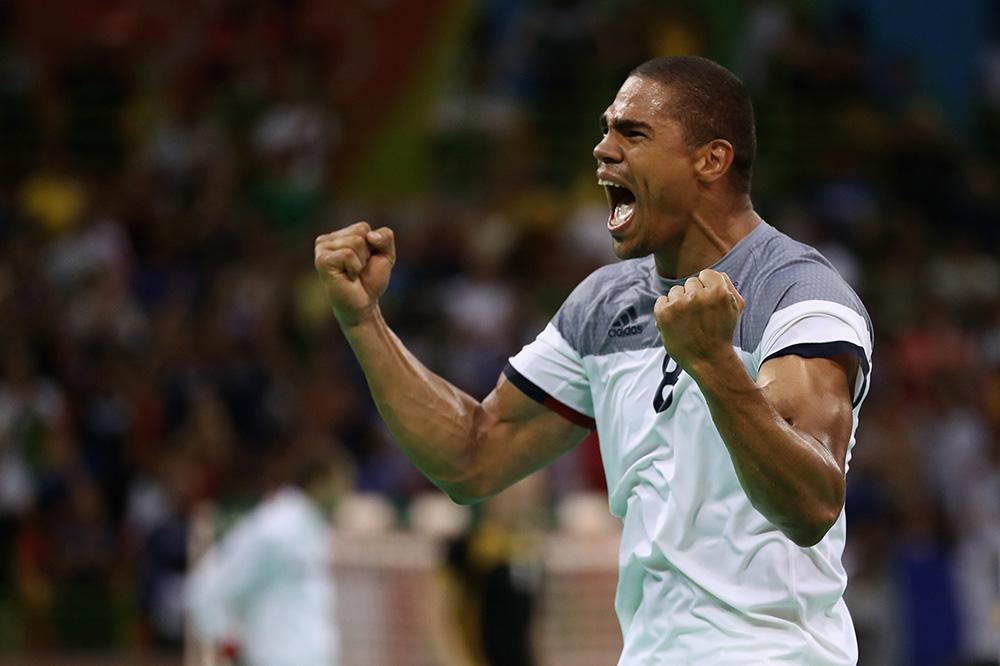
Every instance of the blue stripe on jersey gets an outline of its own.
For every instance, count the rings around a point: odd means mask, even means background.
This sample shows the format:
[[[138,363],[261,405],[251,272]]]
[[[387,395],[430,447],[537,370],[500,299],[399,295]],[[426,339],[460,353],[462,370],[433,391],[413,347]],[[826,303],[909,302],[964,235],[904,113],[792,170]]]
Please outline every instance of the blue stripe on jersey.
[[[770,354],[762,361],[761,365],[770,359],[784,356],[793,355],[809,358],[826,358],[848,354],[857,356],[859,363],[859,368],[863,371],[864,383],[861,389],[854,398],[852,406],[856,407],[865,393],[870,372],[870,368],[864,349],[852,343],[844,341],[833,341],[821,343],[802,343],[783,348]]]
[[[526,395],[576,425],[591,430],[596,430],[596,424],[594,419],[572,408],[553,397],[521,374],[508,362],[504,368],[503,373],[514,385]]]
[[[523,376],[508,362],[505,366],[503,370],[504,375],[519,389],[526,395],[536,401],[543,404],[550,396],[547,392]]]

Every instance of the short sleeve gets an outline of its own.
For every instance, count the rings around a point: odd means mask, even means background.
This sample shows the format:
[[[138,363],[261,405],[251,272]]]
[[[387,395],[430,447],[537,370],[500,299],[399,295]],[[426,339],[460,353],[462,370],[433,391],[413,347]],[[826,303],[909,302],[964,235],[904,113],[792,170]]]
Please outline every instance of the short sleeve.
[[[806,357],[830,357],[845,354],[857,355],[860,370],[855,385],[852,398],[855,406],[859,405],[867,391],[871,369],[872,337],[866,318],[852,308],[837,302],[818,299],[800,301],[775,311],[770,317],[764,330],[755,357],[757,369],[769,359],[785,355],[796,355]]]
[[[594,415],[589,380],[584,368],[582,357],[566,340],[554,324],[550,323],[535,339],[509,360],[504,372],[508,379],[527,395],[550,408],[576,424],[594,430]]]

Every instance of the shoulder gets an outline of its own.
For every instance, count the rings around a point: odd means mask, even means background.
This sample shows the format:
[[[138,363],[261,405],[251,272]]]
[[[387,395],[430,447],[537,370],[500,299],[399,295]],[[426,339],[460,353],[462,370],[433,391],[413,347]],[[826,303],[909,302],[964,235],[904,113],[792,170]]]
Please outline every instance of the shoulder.
[[[649,271],[652,264],[652,258],[626,260],[603,266],[595,270],[583,280],[571,293],[563,307],[584,306],[589,307],[598,302],[604,302],[623,289],[631,287],[636,287],[648,281]]]
[[[316,509],[305,495],[295,487],[285,487],[260,504],[251,514],[251,519],[262,539],[281,542],[288,537],[321,528],[321,520]]]
[[[814,247],[795,240],[782,233],[778,232],[759,248],[762,264],[760,286],[769,293],[781,292],[782,305],[789,305],[798,300],[805,300],[812,297],[837,301],[846,306],[860,310],[864,307],[854,290],[843,278],[830,261]]]
[[[795,240],[774,229],[764,240],[753,248],[753,269],[741,289],[747,304],[741,322],[742,348],[752,350],[759,344],[765,329],[775,313],[791,308],[797,311],[823,313],[850,318],[865,328],[868,338],[874,337],[871,322],[864,305],[854,290],[842,277],[831,263],[816,248]]]
[[[642,319],[652,312],[652,303],[657,295],[651,290],[652,258],[627,260],[604,266],[594,271],[572,291],[551,322],[561,336],[582,356],[597,353],[604,347],[607,340],[610,326],[617,321],[626,329],[637,331],[643,327]]]

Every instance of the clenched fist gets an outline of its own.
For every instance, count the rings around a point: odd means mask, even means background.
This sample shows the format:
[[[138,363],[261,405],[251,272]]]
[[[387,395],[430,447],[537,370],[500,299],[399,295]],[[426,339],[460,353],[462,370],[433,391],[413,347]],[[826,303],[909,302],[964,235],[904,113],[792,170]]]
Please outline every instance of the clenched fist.
[[[657,299],[654,308],[654,315],[665,350],[681,367],[693,375],[694,366],[703,361],[710,361],[721,353],[731,352],[733,334],[739,314],[744,306],[744,301],[727,274],[708,269],[700,272],[697,277],[691,277],[683,284],[672,287],[666,295]]]
[[[359,222],[349,227],[316,237],[314,262],[338,321],[343,326],[352,326],[362,321],[373,313],[380,297],[388,286],[391,270],[396,258],[393,231],[386,226],[373,231],[367,222]]]

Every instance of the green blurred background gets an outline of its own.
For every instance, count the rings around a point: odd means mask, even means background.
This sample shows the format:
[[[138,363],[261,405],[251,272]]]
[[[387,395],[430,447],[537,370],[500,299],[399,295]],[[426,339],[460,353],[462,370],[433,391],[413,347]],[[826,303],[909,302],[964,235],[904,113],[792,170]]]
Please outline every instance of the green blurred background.
[[[605,205],[589,152],[599,136],[597,119],[630,68],[653,55],[696,52],[716,59],[744,78],[755,99],[759,147],[753,202],[771,224],[821,249],[860,293],[876,323],[875,372],[848,478],[849,596],[865,664],[996,664],[1000,648],[1000,51],[998,2],[806,1],[364,0],[0,1],[0,647],[16,664],[83,654],[94,660],[177,661],[184,634],[178,593],[186,570],[190,511],[201,500],[246,507],[272,482],[265,462],[275,452],[338,452],[353,461],[355,491],[384,496],[404,517],[410,500],[430,487],[392,447],[318,289],[311,258],[314,235],[363,219],[397,228],[400,258],[384,305],[391,324],[427,364],[478,396],[488,393],[508,356],[533,337],[578,280],[610,257]],[[548,471],[544,496],[550,507],[571,492],[603,489],[597,452],[590,442]]]

